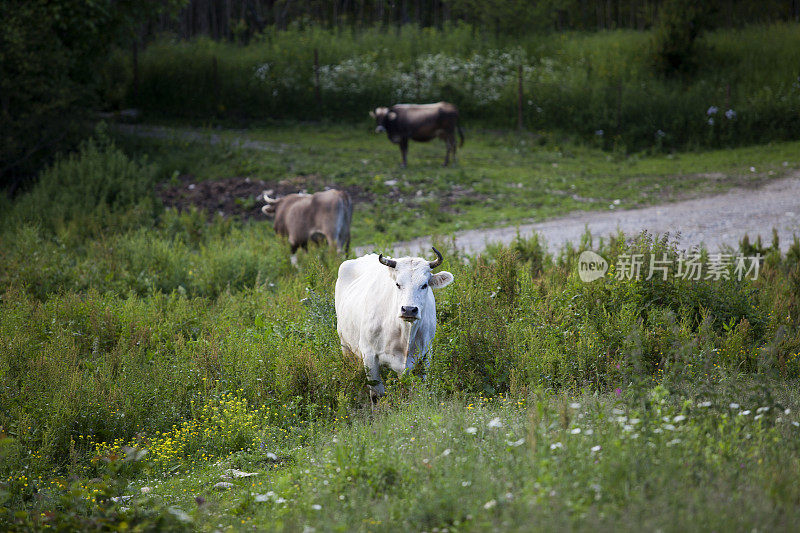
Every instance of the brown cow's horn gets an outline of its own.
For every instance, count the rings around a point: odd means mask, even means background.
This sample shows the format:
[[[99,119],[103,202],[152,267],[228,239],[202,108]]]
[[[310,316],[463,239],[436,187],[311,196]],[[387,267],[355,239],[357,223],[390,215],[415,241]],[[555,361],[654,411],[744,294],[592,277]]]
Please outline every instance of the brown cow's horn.
[[[440,252],[434,247],[432,247],[433,250],[437,256],[437,259],[429,263],[430,267],[430,269],[433,269],[437,267],[442,263],[443,259],[443,258]]]
[[[395,260],[384,258],[382,254],[380,254],[379,257],[379,262],[391,268],[396,268],[397,263]]]

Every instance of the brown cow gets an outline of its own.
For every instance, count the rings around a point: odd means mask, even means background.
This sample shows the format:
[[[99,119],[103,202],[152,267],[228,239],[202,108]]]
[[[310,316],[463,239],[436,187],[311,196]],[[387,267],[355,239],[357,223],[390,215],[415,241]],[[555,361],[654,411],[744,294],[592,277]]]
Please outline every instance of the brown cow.
[[[347,192],[333,189],[312,194],[300,193],[288,195],[279,199],[270,198],[268,190],[263,193],[263,200],[268,204],[262,207],[262,212],[266,215],[274,215],[274,227],[276,234],[287,236],[293,255],[299,247],[306,248],[308,241],[325,239],[329,245],[346,254],[349,250],[350,238],[350,228],[352,213],[352,203]]]
[[[391,142],[400,145],[404,168],[407,164],[407,155],[409,138],[420,142],[426,142],[438,137],[445,141],[447,148],[444,166],[448,166],[450,153],[453,153],[453,163],[456,159],[456,148],[455,131],[458,130],[462,147],[464,142],[464,135],[458,123],[459,114],[455,105],[445,102],[439,102],[432,104],[397,104],[389,108],[379,107],[369,113],[377,122],[376,132],[386,132]]]

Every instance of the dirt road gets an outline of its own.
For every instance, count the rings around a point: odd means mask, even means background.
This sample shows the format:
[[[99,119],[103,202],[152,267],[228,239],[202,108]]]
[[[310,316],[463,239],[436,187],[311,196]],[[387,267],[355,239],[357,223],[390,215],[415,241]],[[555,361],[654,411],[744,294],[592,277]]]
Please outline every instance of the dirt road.
[[[455,234],[456,247],[468,253],[475,253],[484,249],[487,243],[510,243],[517,235],[528,236],[537,231],[543,238],[551,252],[557,251],[565,242],[578,243],[586,228],[596,237],[607,236],[620,230],[627,235],[634,235],[644,230],[659,234],[680,232],[680,246],[685,249],[702,244],[712,251],[718,251],[724,244],[736,248],[740,239],[747,233],[753,241],[759,233],[766,244],[770,243],[773,228],[777,229],[781,248],[785,251],[792,242],[793,233],[800,235],[800,172],[795,172],[790,177],[774,181],[756,189],[737,188],[719,195],[638,209],[597,212],[580,212],[543,222],[523,224],[499,228],[462,231]],[[429,250],[431,242],[429,236],[396,244],[391,252],[397,256]],[[356,247],[356,255],[372,252],[373,246]]]

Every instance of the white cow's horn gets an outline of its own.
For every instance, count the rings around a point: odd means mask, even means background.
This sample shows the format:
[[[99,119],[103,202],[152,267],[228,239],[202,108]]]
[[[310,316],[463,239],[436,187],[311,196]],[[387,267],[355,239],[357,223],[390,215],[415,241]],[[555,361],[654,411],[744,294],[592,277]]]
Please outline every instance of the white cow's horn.
[[[396,268],[397,263],[395,260],[384,258],[382,254],[380,254],[379,257],[379,262],[391,268]]]
[[[440,252],[434,247],[432,247],[433,250],[437,256],[437,259],[433,261],[429,262],[430,268],[431,269],[433,269],[437,267],[442,263],[443,259],[443,258]]]

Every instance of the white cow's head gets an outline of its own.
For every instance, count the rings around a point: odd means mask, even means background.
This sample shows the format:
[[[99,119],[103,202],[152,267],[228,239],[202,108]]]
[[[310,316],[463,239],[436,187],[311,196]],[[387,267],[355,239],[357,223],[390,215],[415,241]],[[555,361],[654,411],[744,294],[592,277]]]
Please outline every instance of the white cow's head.
[[[441,254],[434,247],[433,250],[438,258],[432,262],[418,257],[407,257],[395,259],[384,258],[383,255],[379,255],[379,261],[388,268],[390,276],[395,283],[397,292],[394,300],[399,318],[405,321],[413,322],[421,318],[426,305],[429,300],[433,303],[432,290],[442,288],[450,284],[454,278],[450,272],[444,271],[432,274],[432,270],[440,265],[443,259]]]

